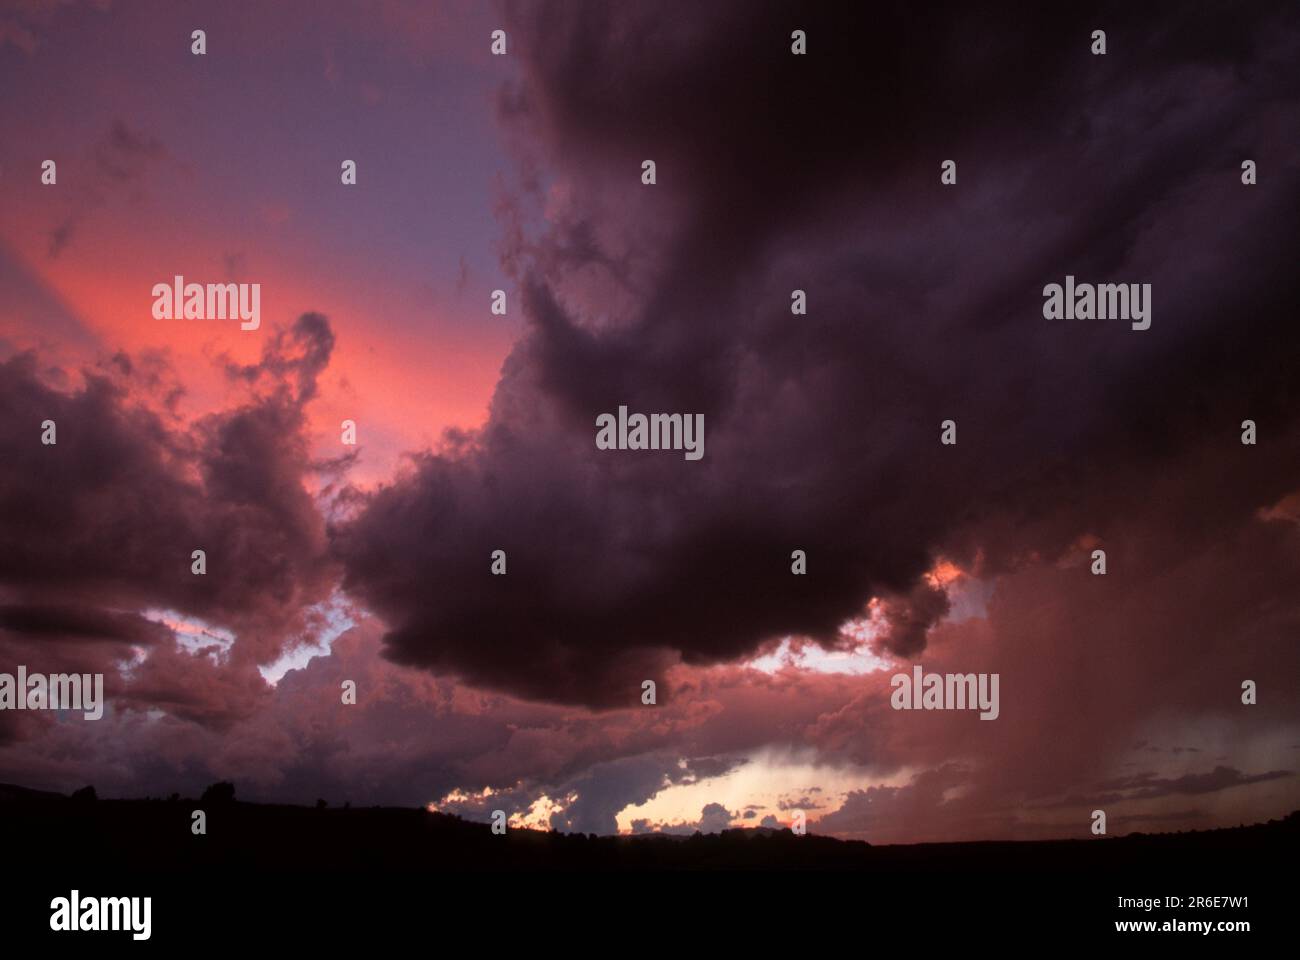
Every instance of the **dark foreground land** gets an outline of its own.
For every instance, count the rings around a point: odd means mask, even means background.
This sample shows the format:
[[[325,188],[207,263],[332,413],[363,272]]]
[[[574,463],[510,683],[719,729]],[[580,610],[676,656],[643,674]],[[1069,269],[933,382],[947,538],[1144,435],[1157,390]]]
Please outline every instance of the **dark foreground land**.
[[[153,897],[155,942],[175,944],[195,935],[239,945],[268,925],[294,924],[294,937],[330,941],[370,937],[377,928],[403,934],[431,923],[506,932],[496,921],[513,917],[511,929],[529,929],[524,917],[539,923],[625,924],[630,916],[693,918],[690,922],[779,937],[815,916],[819,923],[919,924],[929,938],[978,934],[986,947],[1031,941],[1163,936],[1116,932],[1115,921],[1249,921],[1250,933],[1167,933],[1181,944],[1262,942],[1261,930],[1289,931],[1300,830],[1300,811],[1280,821],[1210,831],[1036,842],[991,842],[879,846],[772,830],[730,830],[715,835],[602,837],[517,830],[494,836],[489,826],[415,808],[315,808],[212,800],[95,800],[0,785],[0,846],[9,865],[21,865],[23,881],[0,901],[0,928],[24,936],[67,938],[48,931],[51,899],[78,889],[82,895]],[[191,814],[199,808],[207,815],[207,835],[193,835]],[[1156,898],[1154,910],[1124,906],[1119,898]],[[739,923],[737,917],[761,918],[768,926]],[[1215,896],[1246,899],[1209,905]]]
[[[514,829],[495,836],[488,825],[421,809],[387,808],[315,808],[230,801],[172,800],[88,800],[0,785],[0,814],[7,856],[28,855],[35,861],[82,859],[151,871],[248,870],[379,871],[568,870],[593,871],[696,870],[798,870],[966,872],[1027,871],[1111,872],[1159,865],[1162,871],[1201,870],[1216,864],[1235,870],[1247,863],[1291,865],[1300,842],[1300,811],[1280,821],[1210,831],[1028,842],[981,842],[876,846],[863,842],[765,829],[734,829],[710,835],[605,837]],[[199,808],[206,814],[207,835],[192,834],[192,813]]]

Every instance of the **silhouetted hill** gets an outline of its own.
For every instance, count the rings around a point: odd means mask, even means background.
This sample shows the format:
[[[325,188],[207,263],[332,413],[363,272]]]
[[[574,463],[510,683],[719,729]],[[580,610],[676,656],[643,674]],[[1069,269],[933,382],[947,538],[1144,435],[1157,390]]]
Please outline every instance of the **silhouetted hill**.
[[[0,784],[0,804],[36,803],[46,801],[68,799],[61,794],[50,791],[41,791],[10,784]]]
[[[57,794],[0,784],[0,816],[6,836],[6,853],[53,862],[121,863],[139,871],[312,871],[573,870],[590,871],[697,870],[816,870],[906,872],[1033,872],[1107,873],[1158,863],[1166,873],[1194,867],[1199,871],[1221,864],[1235,874],[1244,862],[1292,863],[1300,832],[1300,812],[1265,824],[1196,832],[1053,841],[983,842],[878,846],[815,835],[796,836],[787,830],[730,829],[719,835],[604,837],[513,829],[503,836],[492,835],[490,826],[420,809],[384,808],[333,809],[227,801],[204,803],[193,800],[77,800]],[[202,808],[207,816],[207,835],[191,834],[191,813]]]

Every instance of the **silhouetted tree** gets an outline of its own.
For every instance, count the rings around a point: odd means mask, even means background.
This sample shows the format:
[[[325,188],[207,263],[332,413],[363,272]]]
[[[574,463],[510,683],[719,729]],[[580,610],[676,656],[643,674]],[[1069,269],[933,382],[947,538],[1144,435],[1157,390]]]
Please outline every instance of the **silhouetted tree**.
[[[201,802],[211,805],[217,805],[233,803],[235,796],[235,788],[233,783],[223,781],[212,784],[206,788],[201,797]]]
[[[97,800],[97,794],[93,785],[88,785],[76,791],[71,795],[71,799],[78,802],[92,802]]]
[[[328,804],[326,800],[322,798],[318,798],[316,802],[316,810],[323,810],[327,808]]]

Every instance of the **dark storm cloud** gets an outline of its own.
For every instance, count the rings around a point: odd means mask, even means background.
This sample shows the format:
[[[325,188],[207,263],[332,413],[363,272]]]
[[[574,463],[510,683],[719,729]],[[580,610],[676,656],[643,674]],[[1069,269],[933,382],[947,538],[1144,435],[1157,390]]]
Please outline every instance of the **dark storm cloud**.
[[[229,361],[225,365],[227,375],[254,385],[269,384],[273,391],[285,391],[296,406],[315,398],[317,390],[317,380],[328,364],[335,345],[335,338],[327,319],[319,313],[306,313],[292,327],[278,330],[270,337],[263,356],[257,363],[243,365]]]
[[[883,626],[878,639],[879,647],[902,658],[912,656],[925,649],[928,630],[950,611],[949,598],[943,589],[921,581],[906,596],[887,599],[883,605]]]
[[[35,605],[31,606],[7,605],[0,608],[0,630],[7,630],[33,637],[63,637],[105,640],[138,644],[152,644],[165,635],[165,630],[156,623],[133,614],[107,611],[91,607]]]
[[[150,647],[149,659],[124,681],[109,680],[109,692],[146,705],[180,706],[183,715],[225,722],[252,703],[263,684],[254,667],[269,661],[302,625],[303,608],[327,597],[332,579],[322,519],[303,483],[311,469],[302,404],[313,392],[334,340],[325,319],[306,314],[291,329],[271,338],[261,363],[240,371],[250,380],[275,382],[253,401],[185,424],[155,410],[168,399],[152,395],[164,383],[150,364],[136,365],[123,355],[84,371],[82,387],[67,392],[48,385],[30,352],[0,363],[0,443],[6,467],[0,478],[0,645],[6,662],[29,663],[35,670],[54,663],[108,673],[136,647]],[[139,615],[152,607],[198,617],[236,632],[228,674],[208,676],[210,664],[177,649],[168,629]],[[207,575],[191,574],[191,552],[206,550]],[[42,422],[56,422],[57,443],[42,444]]]
[[[1176,777],[1162,777],[1153,772],[1149,772],[1117,778],[1096,784],[1093,791],[1086,794],[1072,794],[1042,806],[1047,808],[1070,807],[1085,808],[1089,806],[1110,805],[1182,795],[1207,795],[1234,788],[1294,777],[1294,771],[1277,770],[1254,774],[1246,774],[1235,768],[1218,764],[1213,770],[1203,773],[1186,774]],[[1126,820],[1131,816],[1125,813]]]
[[[1114,531],[1150,505],[1140,495],[1150,477],[1178,470],[1205,498],[1192,537],[1213,536],[1294,489],[1299,439],[1295,371],[1300,148],[1296,144],[1299,34],[1285,7],[1136,10],[1118,5],[1073,16],[1030,5],[1013,13],[742,4],[667,15],[653,5],[565,4],[517,8],[512,36],[528,67],[507,119],[532,137],[524,170],[551,169],[546,231],[530,235],[527,195],[507,198],[505,266],[517,272],[528,330],[507,360],[482,434],[417,458],[411,471],[374,495],[336,538],[348,586],[389,622],[388,656],[535,698],[595,705],[630,704],[667,663],[727,661],[787,632],[834,644],[838,626],[875,595],[886,599],[884,650],[914,656],[948,601],[921,577],[940,553],[996,573],[1029,555],[1058,554],[1084,533]],[[705,459],[692,464],[678,454],[596,451],[594,418],[623,404],[633,411],[704,413]],[[1136,333],[1123,321],[1045,321],[1041,288],[1069,273],[1091,282],[1151,282],[1153,327]],[[1244,449],[1236,437],[1246,416],[1259,420],[1268,442]],[[1269,171],[1254,188],[1239,183],[1242,157]],[[939,185],[940,161],[959,161],[959,186]],[[1089,55],[1090,31],[1108,29],[1109,55]],[[790,290],[808,290],[809,316],[790,315]],[[788,53],[793,27],[808,30],[809,55]],[[939,445],[940,421],[958,421],[958,446]],[[508,576],[489,574],[491,550],[508,552]],[[790,575],[793,548],[808,551],[808,576]],[[641,160],[658,162],[658,186],[640,185]],[[1160,521],[1183,533],[1188,520],[1168,510]]]
[[[1189,774],[1174,778],[1160,777],[1152,773],[1147,773],[1116,779],[1099,785],[1099,789],[1119,791],[1116,798],[1127,799],[1145,799],[1173,795],[1198,795],[1212,793],[1226,789],[1292,776],[1293,771],[1270,771],[1249,776],[1234,768],[1219,765],[1209,772],[1200,774]]]

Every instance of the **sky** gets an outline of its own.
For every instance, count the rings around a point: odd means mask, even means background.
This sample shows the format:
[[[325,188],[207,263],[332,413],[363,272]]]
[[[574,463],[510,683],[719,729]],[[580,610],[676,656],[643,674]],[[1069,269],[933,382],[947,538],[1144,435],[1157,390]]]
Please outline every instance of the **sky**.
[[[1209,828],[1280,817],[1300,805],[1300,395],[1294,370],[1300,236],[1300,18],[1285,4],[977,10],[713,0],[671,13],[651,3],[224,3],[15,0],[0,12],[0,668],[105,674],[104,718],[54,711],[0,711],[0,782],[113,796],[163,796],[230,779],[245,800],[426,806],[485,821],[502,808],[514,825],[602,834],[787,825],[802,810],[812,831],[879,843],[1086,836],[1100,808],[1112,833]],[[618,409],[703,415],[705,453],[597,449],[596,417]],[[892,676],[925,672],[999,675],[1000,715],[894,709]],[[186,281],[261,285],[261,322],[155,318],[153,286]],[[1082,282],[1150,284],[1150,323],[1044,316],[1045,285]]]

